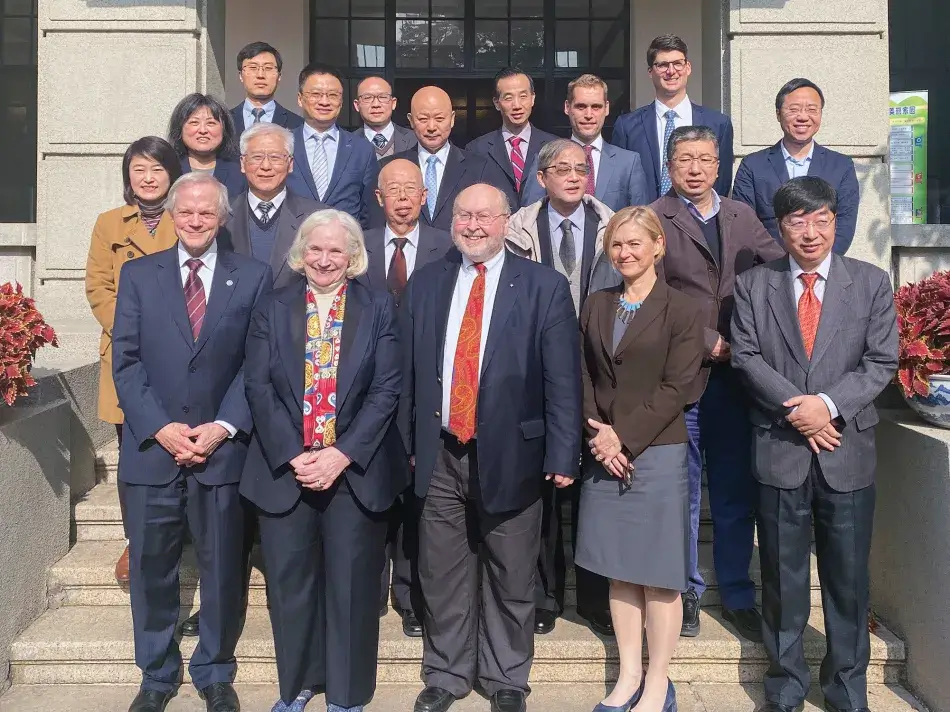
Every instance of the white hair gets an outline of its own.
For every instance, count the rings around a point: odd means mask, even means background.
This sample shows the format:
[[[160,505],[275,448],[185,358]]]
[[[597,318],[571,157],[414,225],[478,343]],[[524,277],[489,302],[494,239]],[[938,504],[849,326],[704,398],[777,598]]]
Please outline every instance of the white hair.
[[[286,151],[289,156],[293,156],[294,150],[294,137],[292,132],[283,127],[276,124],[265,122],[261,122],[251,126],[242,133],[239,142],[241,155],[246,155],[249,142],[255,138],[262,136],[276,135],[282,139],[285,146]]]
[[[178,192],[183,189],[203,185],[212,185],[217,189],[218,197],[217,213],[219,217],[219,221],[223,224],[232,214],[227,187],[221,183],[209,172],[189,172],[178,178],[169,190],[166,201],[166,210],[170,213],[174,213],[177,202]]]
[[[315,229],[337,223],[343,230],[346,237],[346,248],[349,255],[349,262],[346,272],[347,278],[355,278],[365,273],[368,268],[368,257],[362,230],[358,222],[348,213],[334,209],[317,210],[303,221],[288,252],[287,263],[290,268],[299,273],[304,273],[304,253],[309,236]]]

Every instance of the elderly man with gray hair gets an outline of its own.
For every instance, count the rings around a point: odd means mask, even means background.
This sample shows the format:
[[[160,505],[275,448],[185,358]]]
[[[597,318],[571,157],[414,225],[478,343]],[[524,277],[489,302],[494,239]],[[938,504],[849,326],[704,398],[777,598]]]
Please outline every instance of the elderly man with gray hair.
[[[672,191],[651,205],[659,216],[666,236],[666,255],[658,266],[658,276],[672,287],[693,297],[706,312],[704,365],[694,384],[686,417],[689,440],[690,533],[690,571],[688,589],[684,592],[682,636],[698,636],[700,625],[700,599],[706,587],[698,568],[698,537],[703,453],[705,458],[713,531],[713,558],[725,618],[744,638],[761,642],[761,620],[755,604],[755,589],[748,572],[753,550],[755,485],[751,468],[751,427],[745,393],[730,365],[730,321],[734,302],[733,291],[737,276],[756,265],[776,259],[785,253],[746,204],[718,195],[714,187],[719,171],[719,148],[715,131],[703,126],[686,126],[674,129],[666,147]]]
[[[189,663],[190,676],[210,712],[239,712],[239,700],[231,684],[236,672],[235,648],[240,632],[244,574],[242,549],[244,512],[238,488],[247,454],[247,441],[253,427],[244,384],[245,346],[252,310],[272,284],[271,268],[255,259],[217,248],[217,233],[229,214],[227,189],[210,174],[195,172],[182,176],[169,191],[166,210],[171,214],[178,240],[172,248],[125,263],[120,277],[113,334],[113,372],[119,403],[125,415],[117,486],[127,518],[130,559],[130,590],[136,663],[143,673],[140,691],[129,712],[162,712],[181,681],[182,658],[174,634],[180,611],[179,568],[187,530],[195,548],[200,578],[202,619],[198,643]]]

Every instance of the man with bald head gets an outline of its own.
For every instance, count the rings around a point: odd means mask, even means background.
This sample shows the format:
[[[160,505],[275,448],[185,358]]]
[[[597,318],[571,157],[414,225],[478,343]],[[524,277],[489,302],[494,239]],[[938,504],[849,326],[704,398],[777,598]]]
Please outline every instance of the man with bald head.
[[[422,208],[421,217],[423,224],[450,232],[452,207],[457,196],[467,187],[477,183],[484,183],[502,188],[510,204],[516,204],[517,197],[503,171],[492,161],[482,156],[461,150],[449,142],[456,116],[449,95],[438,86],[425,86],[412,95],[409,123],[418,141],[418,145],[393,157],[405,158],[418,165],[423,175],[423,183],[427,191],[427,198]],[[370,227],[379,227],[386,223],[382,211],[375,208],[370,213]],[[381,164],[392,159],[384,159]]]
[[[392,156],[412,148],[418,142],[412,131],[392,122],[392,116],[397,104],[397,100],[388,81],[379,76],[372,76],[364,79],[358,84],[356,97],[353,101],[354,108],[360,115],[363,125],[352,132],[355,136],[364,138],[373,145],[377,160]]]
[[[506,195],[494,186],[479,183],[461,190],[451,207],[452,237],[456,248],[440,260],[417,269],[404,292],[401,310],[407,354],[400,424],[415,462],[415,494],[422,502],[419,526],[419,574],[423,597],[423,676],[427,685],[417,699],[413,712],[443,712],[477,684],[490,696],[492,712],[524,712],[534,645],[534,582],[540,545],[542,484],[548,479],[559,487],[569,486],[577,475],[581,443],[580,351],[564,345],[577,343],[578,324],[567,279],[556,271],[504,249],[510,211]]]

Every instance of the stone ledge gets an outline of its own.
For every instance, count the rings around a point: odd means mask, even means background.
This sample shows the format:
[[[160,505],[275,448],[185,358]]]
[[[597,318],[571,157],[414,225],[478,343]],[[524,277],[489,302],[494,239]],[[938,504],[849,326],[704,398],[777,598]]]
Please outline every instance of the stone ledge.
[[[35,247],[37,242],[37,231],[35,223],[0,223],[0,247]]]

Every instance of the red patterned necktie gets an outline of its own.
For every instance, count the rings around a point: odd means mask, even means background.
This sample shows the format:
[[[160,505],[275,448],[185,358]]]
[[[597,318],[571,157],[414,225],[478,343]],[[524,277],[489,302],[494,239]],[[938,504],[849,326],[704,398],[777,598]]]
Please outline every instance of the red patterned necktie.
[[[204,286],[197,272],[204,266],[200,259],[192,258],[186,261],[185,265],[190,271],[184,284],[184,293],[186,305],[194,339],[198,338],[206,311],[206,303]]]
[[[515,181],[515,186],[516,192],[520,192],[521,185],[525,166],[524,158],[519,145],[525,140],[515,136],[510,139],[511,146],[510,159],[512,164]]]
[[[387,277],[387,288],[394,297],[397,304],[401,301],[402,294],[405,289],[408,280],[407,271],[407,264],[404,249],[408,239],[404,237],[391,238],[394,245],[394,251],[389,266]]]
[[[482,327],[482,315],[485,297],[485,277],[486,267],[481,263],[473,265],[478,273],[472,285],[463,317],[455,355],[450,396],[450,406],[449,429],[463,445],[475,436],[479,370],[479,358]]]
[[[592,156],[594,148],[592,145],[586,145],[584,148],[588,170],[587,180],[585,192],[586,195],[594,196],[595,192],[595,174],[593,160]]]
[[[816,273],[804,273],[799,276],[804,285],[804,290],[798,302],[798,319],[806,353],[809,359],[812,355],[821,313],[821,303],[815,294],[814,287],[819,277]]]

